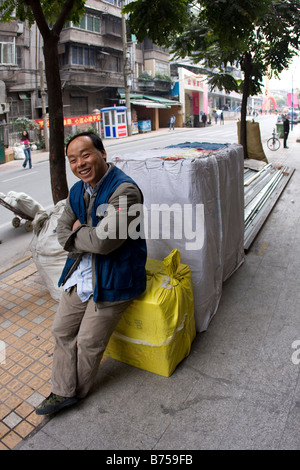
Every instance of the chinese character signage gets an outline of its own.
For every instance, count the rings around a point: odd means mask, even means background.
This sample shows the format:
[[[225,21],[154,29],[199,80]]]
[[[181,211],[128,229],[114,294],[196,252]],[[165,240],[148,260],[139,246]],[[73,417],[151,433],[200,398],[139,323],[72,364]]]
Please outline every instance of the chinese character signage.
[[[100,122],[101,120],[100,114],[91,114],[93,115],[78,116],[70,117],[66,117],[63,119],[64,123],[64,126],[80,125],[87,124],[92,124],[96,122]],[[44,127],[43,120],[41,119],[39,120],[35,120],[38,124],[41,129]],[[47,118],[47,127],[49,127],[49,121]]]

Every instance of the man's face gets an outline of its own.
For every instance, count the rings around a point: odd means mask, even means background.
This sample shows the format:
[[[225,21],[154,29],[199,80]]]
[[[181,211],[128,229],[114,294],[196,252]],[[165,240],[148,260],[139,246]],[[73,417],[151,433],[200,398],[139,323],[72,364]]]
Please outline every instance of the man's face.
[[[67,154],[71,169],[74,175],[80,179],[85,183],[89,183],[93,188],[97,183],[107,171],[107,165],[105,161],[106,155],[105,151],[101,152],[95,148],[92,141],[89,136],[81,136],[76,138],[69,144]]]

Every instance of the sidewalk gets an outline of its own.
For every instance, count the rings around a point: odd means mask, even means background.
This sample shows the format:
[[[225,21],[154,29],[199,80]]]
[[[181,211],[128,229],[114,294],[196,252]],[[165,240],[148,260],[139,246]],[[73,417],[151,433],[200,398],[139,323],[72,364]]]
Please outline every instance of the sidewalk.
[[[171,377],[166,378],[132,367],[109,358],[104,358],[91,394],[77,405],[49,418],[36,416],[34,407],[49,393],[53,345],[50,329],[57,305],[40,282],[34,263],[30,260],[0,277],[0,339],[6,343],[6,363],[0,366],[1,403],[0,408],[0,449],[43,450],[150,450],[154,453],[164,450],[274,449],[300,449],[300,433],[299,429],[300,407],[299,355],[292,345],[295,340],[300,341],[300,292],[299,285],[300,255],[300,169],[299,153],[300,145],[295,139],[299,132],[296,125],[289,138],[289,149],[275,152],[266,151],[269,161],[284,164],[297,169],[246,256],[245,262],[225,284],[219,308],[207,331],[196,336],[190,356],[179,365]]]

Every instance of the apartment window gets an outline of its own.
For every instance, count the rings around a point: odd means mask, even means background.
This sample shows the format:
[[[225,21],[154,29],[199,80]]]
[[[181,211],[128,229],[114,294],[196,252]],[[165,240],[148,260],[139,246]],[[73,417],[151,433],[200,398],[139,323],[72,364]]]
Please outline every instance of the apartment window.
[[[16,46],[16,64],[17,64],[19,68],[24,68],[24,62],[23,47],[19,46]]]
[[[4,65],[15,64],[15,42],[14,37],[4,36],[0,36],[0,64]]]
[[[83,48],[81,47],[76,46],[72,46],[72,64],[83,65]]]
[[[72,23],[73,27],[80,29],[98,33],[100,33],[100,18],[96,16],[88,14],[84,14],[80,21],[81,22],[77,25],[73,24]]]
[[[31,111],[31,100],[29,99],[27,100],[14,100],[10,102],[10,120],[14,120],[21,116],[27,117],[27,118],[31,119],[32,116]]]
[[[109,71],[116,72],[121,72],[121,60],[119,57],[115,56],[109,56],[106,61],[104,67],[104,69]]]
[[[72,64],[76,65],[95,66],[95,50],[91,48],[80,46],[72,46]]]

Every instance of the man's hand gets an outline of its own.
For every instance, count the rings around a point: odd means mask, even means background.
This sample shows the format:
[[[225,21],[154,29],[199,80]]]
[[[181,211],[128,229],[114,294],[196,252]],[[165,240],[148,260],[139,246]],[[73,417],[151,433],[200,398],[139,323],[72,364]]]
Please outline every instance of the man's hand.
[[[73,231],[80,226],[81,226],[81,224],[79,220],[77,219],[74,223],[72,229]]]

